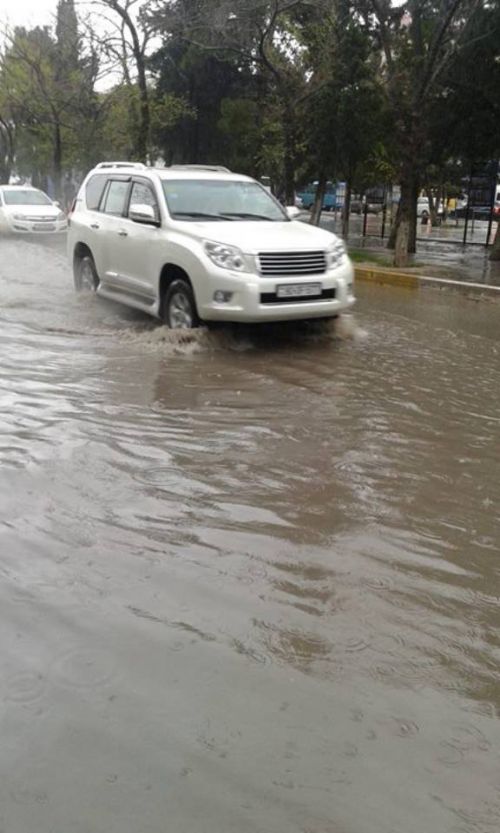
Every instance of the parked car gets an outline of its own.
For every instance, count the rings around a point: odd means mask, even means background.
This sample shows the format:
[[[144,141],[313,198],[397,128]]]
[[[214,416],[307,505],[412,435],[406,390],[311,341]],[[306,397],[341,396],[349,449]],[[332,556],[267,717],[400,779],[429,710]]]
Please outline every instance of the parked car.
[[[417,199],[417,218],[430,217],[430,209],[429,202],[428,198],[424,196]]]
[[[200,166],[176,166],[153,169],[138,163],[101,163],[87,176],[77,196],[70,218],[67,250],[72,263],[76,290],[90,291],[140,309],[162,319],[170,328],[192,328],[201,320],[257,322],[333,317],[354,305],[353,269],[342,241],[328,231],[292,220],[299,212],[295,206],[286,209],[255,180],[220,167]]]
[[[417,200],[417,217],[421,218],[430,217],[430,211],[429,202],[427,197],[419,197]]]
[[[371,214],[380,214],[383,210],[383,203],[381,202],[374,202],[368,201],[367,204],[367,212]]]
[[[323,201],[322,210],[327,211],[331,211],[338,210],[341,206],[340,200],[337,197],[337,190],[335,185],[329,182],[326,186]],[[307,210],[311,210],[314,205],[318,183],[314,182],[315,183],[310,183],[300,190],[297,195],[301,202],[302,207]]]
[[[7,233],[56,233],[65,231],[67,227],[67,218],[58,205],[51,200],[43,191],[29,186],[21,185],[5,185],[0,187],[0,230]]]
[[[423,196],[417,198],[417,217],[421,218],[430,217],[430,210],[429,201],[427,196]],[[439,202],[437,210],[437,216],[442,218],[443,212],[443,206],[442,202]]]
[[[366,211],[371,214],[378,214],[382,212],[386,193],[384,186],[381,185],[377,186],[373,186],[366,189],[363,202],[363,212],[366,205]]]

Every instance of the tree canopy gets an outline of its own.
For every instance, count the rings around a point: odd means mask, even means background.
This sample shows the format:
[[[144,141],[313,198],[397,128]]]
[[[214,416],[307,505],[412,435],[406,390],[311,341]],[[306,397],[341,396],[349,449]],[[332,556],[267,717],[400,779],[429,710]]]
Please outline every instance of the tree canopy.
[[[129,158],[147,161],[221,163],[254,176],[269,176],[276,194],[286,202],[293,201],[298,183],[308,180],[346,180],[347,190],[344,232],[347,228],[349,195],[376,183],[397,182],[402,188],[394,234],[397,262],[403,263],[415,244],[416,201],[419,191],[469,165],[499,158],[500,63],[499,58],[500,0],[408,0],[396,6],[389,0],[169,0],[96,0],[79,6],[72,0],[59,0],[46,27],[5,31],[0,64],[0,176],[4,182],[13,170],[36,179],[49,177],[60,193],[64,171],[82,172],[102,158]]]

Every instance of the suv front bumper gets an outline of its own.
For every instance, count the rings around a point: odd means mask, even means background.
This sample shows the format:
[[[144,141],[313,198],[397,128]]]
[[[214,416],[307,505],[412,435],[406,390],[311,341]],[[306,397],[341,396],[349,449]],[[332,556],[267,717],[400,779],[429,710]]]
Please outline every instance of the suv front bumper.
[[[66,232],[68,227],[67,221],[47,221],[25,220],[9,219],[8,226],[8,232],[15,234],[27,233],[30,234],[54,234]]]
[[[341,264],[321,275],[265,278],[255,274],[229,272],[217,268],[211,269],[205,288],[209,295],[205,303],[201,302],[197,292],[198,311],[201,318],[208,321],[231,321],[249,323],[308,319],[313,318],[333,317],[350,308],[355,302],[353,291],[353,267],[348,257],[344,257]],[[293,284],[321,284],[324,298],[296,298],[268,301],[275,294],[278,286]],[[231,301],[225,303],[214,302],[213,297],[216,291],[220,291],[232,293]]]

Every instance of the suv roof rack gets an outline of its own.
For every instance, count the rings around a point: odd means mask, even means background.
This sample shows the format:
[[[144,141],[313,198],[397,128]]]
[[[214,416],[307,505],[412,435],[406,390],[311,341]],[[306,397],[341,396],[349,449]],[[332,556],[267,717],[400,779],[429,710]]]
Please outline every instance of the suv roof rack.
[[[107,162],[102,162],[96,165],[96,169],[122,168],[131,168],[146,169],[146,165],[140,162],[114,161]]]
[[[231,173],[231,172],[228,168],[224,166],[214,165],[192,164],[176,164],[169,166],[169,170],[193,170],[218,172]]]

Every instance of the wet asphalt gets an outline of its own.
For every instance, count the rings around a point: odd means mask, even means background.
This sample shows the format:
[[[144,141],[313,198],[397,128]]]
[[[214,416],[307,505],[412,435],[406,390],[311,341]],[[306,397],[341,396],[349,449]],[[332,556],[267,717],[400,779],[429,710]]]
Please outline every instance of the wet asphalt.
[[[430,289],[421,292],[359,285],[357,313],[334,328],[226,328],[178,337],[141,314],[98,299],[75,296],[62,242],[4,240],[0,240],[0,826],[2,833],[436,833],[496,833],[500,827],[500,306]]]

